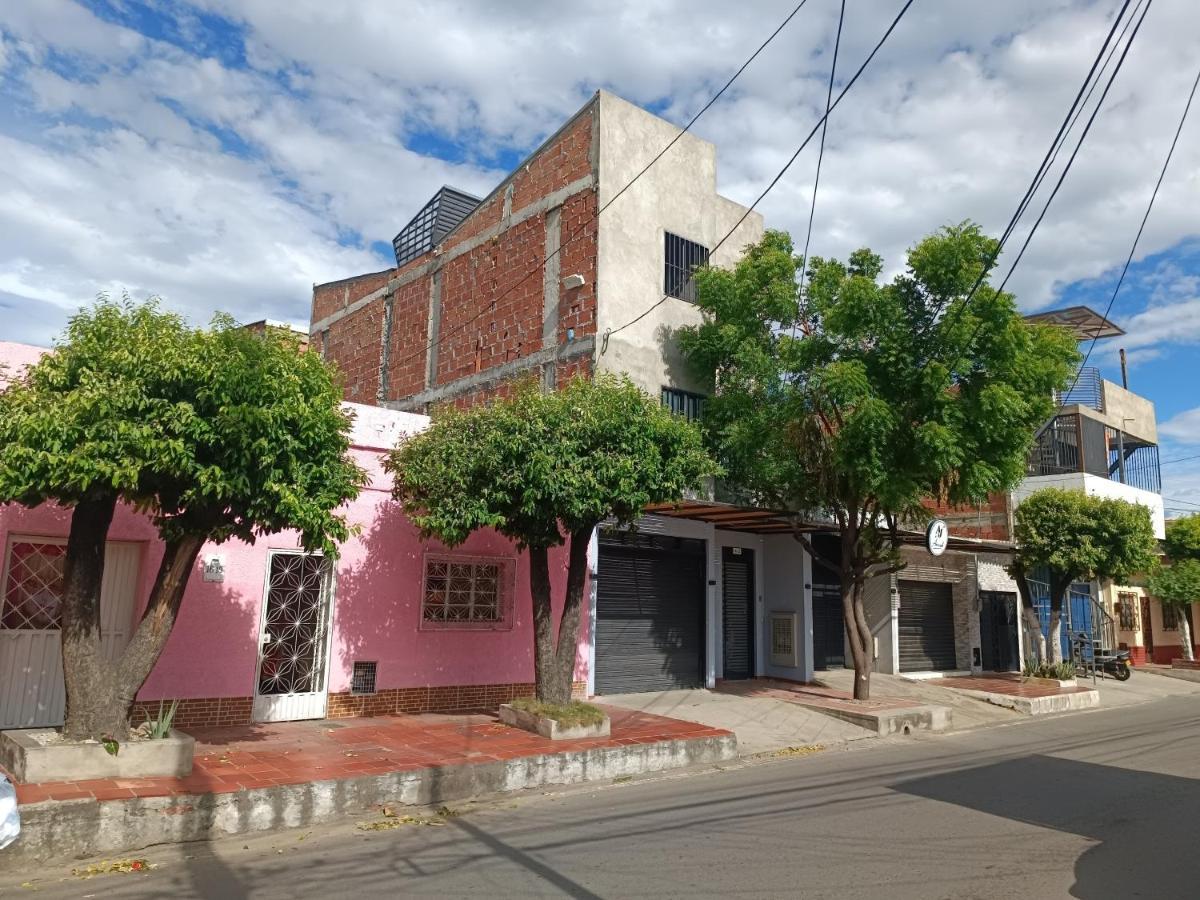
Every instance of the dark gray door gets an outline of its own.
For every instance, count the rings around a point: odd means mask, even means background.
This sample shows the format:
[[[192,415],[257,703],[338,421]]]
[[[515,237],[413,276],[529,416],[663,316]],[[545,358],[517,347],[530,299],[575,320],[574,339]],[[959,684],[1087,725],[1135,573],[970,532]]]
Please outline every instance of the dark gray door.
[[[899,668],[901,672],[952,670],[957,669],[954,634],[952,584],[947,583],[900,580],[899,585],[900,597],[899,622]]]
[[[820,670],[844,667],[846,663],[845,650],[845,628],[840,586],[836,584],[815,582],[812,586],[812,607],[814,668]]]
[[[1015,593],[1009,592],[981,591],[979,618],[982,668],[987,671],[1007,672],[1019,669],[1017,635],[1017,597]]]
[[[622,533],[601,538],[599,550],[595,664],[596,693],[606,694],[702,687],[704,682],[704,618],[706,579],[704,541]]]
[[[750,678],[753,674],[754,639],[754,553],[750,549],[725,547],[722,554],[723,616],[723,679],[734,680]]]

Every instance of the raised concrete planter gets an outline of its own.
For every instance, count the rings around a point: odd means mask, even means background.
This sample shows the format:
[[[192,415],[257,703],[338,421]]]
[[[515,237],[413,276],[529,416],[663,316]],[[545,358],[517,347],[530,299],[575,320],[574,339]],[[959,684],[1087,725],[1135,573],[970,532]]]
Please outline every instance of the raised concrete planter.
[[[971,695],[995,705],[1010,708],[1027,715],[1040,715],[1089,709],[1100,705],[1100,693],[1094,689],[1041,697],[1022,697],[999,693],[963,689],[963,693]]]
[[[0,762],[21,783],[34,783],[57,781],[77,781],[119,777],[186,776],[192,772],[195,739],[176,730],[163,739],[122,742],[116,755],[109,754],[101,744],[90,742],[44,742],[38,737],[57,733],[52,729],[27,729],[0,732]]]
[[[1024,682],[1054,687],[1074,687],[1078,686],[1077,679],[1059,679],[1031,676],[1021,676]]]
[[[596,725],[581,725],[564,728],[556,720],[516,708],[508,704],[501,704],[499,708],[499,717],[504,724],[531,732],[552,740],[597,738],[610,736],[611,723],[609,717],[605,715],[603,721]]]
[[[881,736],[908,735],[918,732],[942,733],[950,729],[952,721],[952,710],[947,707],[931,705],[884,709],[857,709],[835,708],[813,704],[809,708],[875,732]]]
[[[1173,659],[1171,665],[1175,669],[1192,670],[1200,670],[1200,660]]]

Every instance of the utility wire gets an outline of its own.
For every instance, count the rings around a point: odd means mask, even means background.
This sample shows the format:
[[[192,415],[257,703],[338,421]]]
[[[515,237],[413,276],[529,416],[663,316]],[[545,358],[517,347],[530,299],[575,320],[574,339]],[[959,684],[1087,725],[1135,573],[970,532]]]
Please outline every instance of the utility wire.
[[[1161,461],[1159,466],[1200,459],[1200,454],[1194,455],[1179,458],[1175,458]]]
[[[733,226],[709,252],[710,258],[741,226],[758,205],[777,184],[809,143],[865,70],[915,1],[907,0],[878,42],[824,114],[800,144],[789,159]],[[609,339],[614,335],[640,321],[668,299],[670,295],[665,293],[660,299],[634,318],[614,329],[607,330],[604,335],[601,347],[601,355],[606,351]]]
[[[1200,71],[1198,71],[1190,91],[1181,117],[1144,214],[1117,282],[1103,315],[1106,320],[1112,310],[1145,228],[1187,118],[1200,81]],[[1099,334],[1093,338],[1073,380],[1070,391],[1074,389],[1097,343]]]
[[[1115,49],[1114,37],[1132,0],[1124,0],[1109,31],[1083,81],[1054,138],[993,251],[989,256],[962,304],[947,315],[961,315],[973,300],[977,292],[995,265],[1005,245],[1012,234],[1056,157],[1068,131],[1086,104],[1085,94],[1090,97],[1089,85],[1093,88],[1099,81],[1097,70],[1111,45]],[[940,302],[929,319],[926,330],[934,324],[942,310]]]
[[[825,146],[829,115],[835,78],[840,42],[845,16],[846,0],[841,0],[838,24],[832,58],[825,109],[825,118],[822,124],[818,155],[814,179],[812,199],[802,260],[802,266],[799,291],[804,292],[807,270],[807,265],[815,215],[820,176]],[[792,337],[795,338],[797,325],[802,311],[798,310],[798,314],[792,326]]]
[[[707,110],[721,97],[806,4],[809,0],[801,0],[726,82],[667,144],[628,182],[581,225],[574,230],[554,251],[544,257],[514,283],[484,306],[478,313],[456,326],[440,334],[417,351],[402,359],[402,363],[424,356],[448,337],[472,325],[519,286],[543,269],[547,262],[559,255],[566,247],[583,235],[593,222],[631,187],[681,139]]]

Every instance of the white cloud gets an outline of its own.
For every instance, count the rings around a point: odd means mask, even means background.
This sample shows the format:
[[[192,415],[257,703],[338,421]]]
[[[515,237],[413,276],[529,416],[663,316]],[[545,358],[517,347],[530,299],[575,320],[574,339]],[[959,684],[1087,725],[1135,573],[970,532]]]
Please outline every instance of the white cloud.
[[[375,0],[333,5],[323,0],[206,0],[193,6],[227,16],[244,28],[247,68],[236,68],[195,50],[205,42],[188,38],[180,48],[100,20],[75,3],[0,5],[6,67],[1,84],[0,230],[0,290],[65,308],[115,285],[159,294],[201,320],[217,307],[254,317],[305,319],[311,283],[382,267],[387,260],[338,242],[350,231],[385,242],[442,182],[484,192],[503,176],[489,163],[498,151],[530,148],[602,85],[642,104],[662,104],[677,122],[688,118],[792,6],[787,0],[735,15],[719,0],[482,4],[463,9]],[[914,239],[943,224],[971,217],[998,234],[1014,209],[1107,30],[1113,4],[1078,0],[916,4],[831,120],[812,250],[826,256],[870,244],[895,266]],[[1063,284],[1108,273],[1125,258],[1194,74],[1194,39],[1200,13],[1188,0],[1155,3],[1083,151],[1010,286],[1028,309],[1045,306]],[[721,190],[742,202],[754,197],[812,126],[823,105],[837,5],[813,0],[700,123],[697,132],[718,143]],[[1140,259],[1195,233],[1194,198],[1200,185],[1200,128],[1194,120],[1185,132],[1139,251]],[[1187,273],[1163,271],[1145,312],[1127,321],[1143,349],[1167,339],[1200,341],[1200,301]],[[839,70],[843,84],[899,8],[899,0],[865,0],[848,6]],[[815,144],[763,204],[769,223],[802,234],[810,200]],[[451,163],[410,150],[414,134],[431,130],[466,147],[464,162]],[[191,6],[157,5],[188,36],[204,27]],[[0,305],[0,334],[12,326]],[[62,56],[73,65],[36,66]]]
[[[1158,429],[1160,434],[1179,443],[1189,445],[1194,449],[1200,444],[1200,406],[1177,414],[1165,422],[1159,424]]]

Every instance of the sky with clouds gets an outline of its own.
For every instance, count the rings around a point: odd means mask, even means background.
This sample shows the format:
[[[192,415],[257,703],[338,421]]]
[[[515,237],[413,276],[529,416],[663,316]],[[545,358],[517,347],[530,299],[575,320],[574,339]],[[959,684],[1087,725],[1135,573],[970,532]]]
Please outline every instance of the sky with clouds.
[[[0,339],[49,344],[71,311],[100,291],[154,294],[199,322],[221,309],[247,321],[268,317],[306,324],[312,284],[389,266],[391,237],[443,182],[482,194],[602,86],[681,124],[692,116],[790,10],[795,0],[730,4],[721,0],[438,2],[290,0],[9,0],[0,14]],[[1121,2],[1117,0],[919,0],[830,120],[812,251],[833,256],[867,244],[899,267],[906,247],[939,225],[971,218],[1000,233],[1057,129]],[[1081,302],[1103,310],[1142,216],[1200,60],[1200,8],[1191,0],[1152,0],[1145,22],[1059,195],[1009,284],[1026,310]],[[1098,348],[1093,360],[1116,380],[1116,347],[1129,352],[1131,387],[1158,404],[1168,508],[1200,510],[1200,219],[1200,119],[1198,112],[1188,123],[1112,317],[1129,333]],[[743,203],[755,198],[822,112],[839,0],[810,1],[694,129],[718,145],[721,192]],[[901,0],[853,0],[848,6],[838,66],[844,83],[902,5]],[[760,206],[770,225],[802,233],[808,217],[815,144]]]

